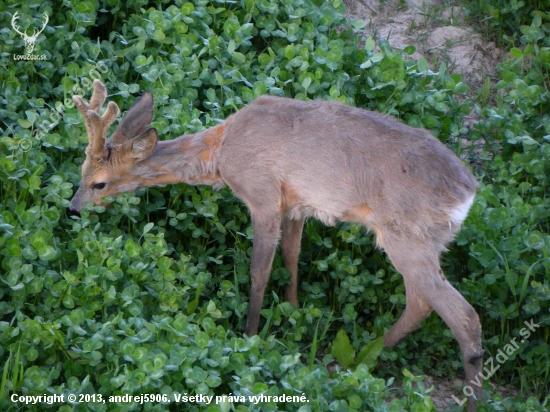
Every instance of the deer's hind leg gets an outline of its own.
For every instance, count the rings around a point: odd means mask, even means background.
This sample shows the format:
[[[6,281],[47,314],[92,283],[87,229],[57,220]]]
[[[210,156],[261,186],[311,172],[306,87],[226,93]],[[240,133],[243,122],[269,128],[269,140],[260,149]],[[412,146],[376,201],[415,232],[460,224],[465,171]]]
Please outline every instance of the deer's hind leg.
[[[403,315],[384,337],[384,343],[388,346],[393,346],[419,327],[420,323],[429,313],[431,309],[435,310],[452,331],[460,346],[464,362],[466,379],[467,384],[471,386],[477,399],[482,399],[481,377],[479,377],[482,367],[483,352],[481,338],[481,325],[477,313],[459,292],[448,282],[439,265],[439,245],[427,246],[420,241],[413,242],[409,241],[393,243],[386,235],[385,242],[385,249],[395,267],[402,275],[405,281],[407,297],[407,306]],[[471,412],[476,410],[476,405],[470,395],[467,408]],[[478,386],[472,382],[479,382]]]
[[[418,290],[413,281],[407,277],[404,278],[406,293],[406,306],[404,311],[400,318],[384,336],[384,346],[393,347],[413,332],[420,329],[421,322],[431,313],[432,309],[427,300],[423,297],[422,292]]]

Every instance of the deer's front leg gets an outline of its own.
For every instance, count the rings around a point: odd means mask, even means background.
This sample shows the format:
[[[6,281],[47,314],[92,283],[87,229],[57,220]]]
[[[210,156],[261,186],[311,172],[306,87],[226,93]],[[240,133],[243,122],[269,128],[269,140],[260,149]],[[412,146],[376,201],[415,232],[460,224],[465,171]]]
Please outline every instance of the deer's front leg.
[[[278,242],[279,230],[281,223],[281,218],[279,214],[264,215],[255,213],[252,213],[252,220],[254,231],[254,237],[251,264],[251,288],[248,315],[245,332],[248,336],[256,335],[258,330],[260,316],[260,312],[263,300],[265,288],[268,282],[274,255]]]

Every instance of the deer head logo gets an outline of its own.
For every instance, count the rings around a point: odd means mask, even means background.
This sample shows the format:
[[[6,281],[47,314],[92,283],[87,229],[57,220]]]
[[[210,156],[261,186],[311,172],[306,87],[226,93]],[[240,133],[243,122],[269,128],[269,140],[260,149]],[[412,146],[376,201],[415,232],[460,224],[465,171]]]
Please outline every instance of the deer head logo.
[[[24,32],[20,31],[17,25],[17,20],[19,19],[18,15],[18,11],[13,15],[11,23],[13,28],[18,34],[22,36],[26,47],[25,54],[30,55],[33,51],[37,38],[39,35],[45,28],[49,20],[48,15],[44,12],[43,23],[43,27],[39,30],[34,30],[33,34],[29,36]]]

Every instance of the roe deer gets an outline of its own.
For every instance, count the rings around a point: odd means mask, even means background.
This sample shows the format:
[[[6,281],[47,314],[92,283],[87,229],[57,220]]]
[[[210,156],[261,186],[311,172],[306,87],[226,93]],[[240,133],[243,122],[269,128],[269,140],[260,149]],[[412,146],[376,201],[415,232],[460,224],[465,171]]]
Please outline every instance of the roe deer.
[[[391,117],[329,101],[304,101],[264,95],[213,128],[191,135],[185,135],[170,141],[158,141],[157,131],[150,127],[153,114],[153,95],[147,92],[134,103],[110,138],[106,140],[107,130],[120,113],[116,103],[110,101],[104,115],[99,114],[107,96],[106,87],[97,79],[89,105],[79,96],[72,97],[85,120],[89,141],[82,170],[82,182],[70,205],[69,212],[78,213],[88,201],[100,206],[102,198],[145,187],[182,182],[190,184],[210,184],[217,188],[227,184],[249,209],[254,231],[251,265],[251,293],[245,333],[250,336],[257,333],[262,302],[279,236],[285,265],[291,274],[291,283],[286,289],[286,299],[297,306],[297,266],[304,220],[311,215],[331,226],[339,221],[360,223],[375,232],[378,246],[385,250],[396,269],[402,274],[406,289],[406,307],[400,319],[384,336],[384,345],[392,347],[418,328],[422,320],[435,310],[449,326],[461,346],[467,381],[475,380],[482,367],[481,325],[476,311],[448,281],[440,268],[439,257],[459,229],[473,201],[477,184],[472,174],[450,150],[424,129],[412,128]],[[470,395],[467,410],[476,411],[476,403]],[[482,387],[474,385],[475,398],[481,399]]]

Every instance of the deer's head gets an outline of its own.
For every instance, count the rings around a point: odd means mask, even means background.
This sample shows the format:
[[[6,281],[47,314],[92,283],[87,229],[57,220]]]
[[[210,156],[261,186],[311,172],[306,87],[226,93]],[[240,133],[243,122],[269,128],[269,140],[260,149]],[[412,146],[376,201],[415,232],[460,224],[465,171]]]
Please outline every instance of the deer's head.
[[[150,127],[153,114],[153,97],[151,93],[147,93],[140,97],[129,110],[108,141],[107,134],[109,127],[116,119],[120,111],[115,102],[109,102],[104,114],[100,116],[100,110],[107,98],[107,88],[98,80],[94,80],[92,98],[88,104],[81,96],[73,96],[73,100],[84,118],[89,142],[86,151],[86,159],[82,167],[82,180],[79,188],[70,203],[69,212],[76,215],[84,206],[86,202],[91,202],[96,205],[104,205],[102,198],[134,190],[141,187],[141,182],[131,173],[136,164],[150,156],[156,147],[158,137],[156,129]]]

